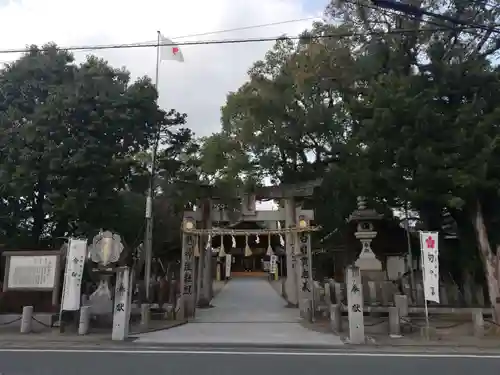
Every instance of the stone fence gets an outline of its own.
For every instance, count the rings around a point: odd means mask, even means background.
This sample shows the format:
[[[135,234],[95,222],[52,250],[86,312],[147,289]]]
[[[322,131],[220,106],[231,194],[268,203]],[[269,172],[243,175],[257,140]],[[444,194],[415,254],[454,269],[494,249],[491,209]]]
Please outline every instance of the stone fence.
[[[351,332],[352,328],[347,315],[351,315],[348,306],[346,284],[329,280],[322,285],[318,282],[314,282],[314,316],[328,318],[331,330],[336,333],[345,332],[345,328],[349,326],[349,339],[354,343],[363,343],[365,328],[376,325],[380,328],[379,332],[398,337],[407,326],[411,331],[415,329],[433,329],[429,326],[423,326],[415,323],[425,317],[424,297],[422,284],[417,284],[412,297],[408,290],[407,294],[391,281],[364,281],[360,287],[363,298],[362,312],[354,326],[362,330],[361,335]],[[472,331],[475,336],[483,336],[486,322],[491,323],[492,309],[485,305],[482,288],[469,288],[465,298],[460,298],[458,289],[444,286],[440,291],[440,304],[428,302],[428,315],[439,320],[444,319],[465,321],[472,325]],[[374,318],[379,320],[375,323],[366,323]],[[464,306],[464,301],[468,302],[468,306]],[[428,331],[424,335],[429,337]]]
[[[412,292],[408,284],[402,286],[401,291],[397,284],[391,281],[363,281],[363,297],[365,306],[394,306],[394,296],[397,294],[403,294],[407,296],[409,306],[424,307],[424,292],[422,282],[417,282]],[[428,302],[428,306],[455,307],[491,307],[486,297],[482,286],[475,284],[465,284],[462,291],[454,284],[450,285],[441,285],[440,290],[440,303]],[[314,283],[314,297],[316,306],[326,305],[327,301],[331,303],[341,303],[346,304],[347,300],[347,292],[345,284],[337,282],[330,280],[322,284],[316,281]]]

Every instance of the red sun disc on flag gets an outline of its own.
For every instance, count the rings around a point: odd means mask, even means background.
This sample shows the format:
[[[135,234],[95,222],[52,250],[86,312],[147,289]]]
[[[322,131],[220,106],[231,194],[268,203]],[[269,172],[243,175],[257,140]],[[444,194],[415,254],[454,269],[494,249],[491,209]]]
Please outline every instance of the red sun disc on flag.
[[[179,52],[179,48],[177,47],[173,47],[172,49],[172,53],[175,55]]]

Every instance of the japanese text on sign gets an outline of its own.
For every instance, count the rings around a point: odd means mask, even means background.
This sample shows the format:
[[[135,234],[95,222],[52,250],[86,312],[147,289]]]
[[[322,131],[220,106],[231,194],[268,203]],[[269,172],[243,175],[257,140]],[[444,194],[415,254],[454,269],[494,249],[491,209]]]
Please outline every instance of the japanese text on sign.
[[[422,255],[422,263],[424,287],[424,295],[426,300],[439,303],[439,261],[438,238],[438,232],[420,232],[420,240]]]
[[[347,297],[348,307],[349,323],[350,329],[354,327],[354,328],[358,329],[362,323],[363,315],[363,296],[362,291],[361,276],[358,267],[347,267],[347,275],[346,286],[348,294]]]
[[[191,235],[186,235],[185,240],[185,245],[183,257],[183,294],[192,294],[193,288],[193,273],[192,264],[194,252],[194,245],[195,238]]]
[[[69,311],[75,311],[80,308],[81,296],[81,286],[85,261],[87,254],[87,240],[70,239],[68,246],[68,250],[65,271],[64,287],[62,297],[62,310]]]
[[[11,256],[9,262],[8,279],[7,284],[10,289],[50,289],[54,288],[56,275],[57,257],[55,254],[50,256]]]
[[[299,259],[301,267],[300,271],[301,283],[301,291],[308,293],[312,291],[311,278],[312,277],[310,268],[311,266],[309,258],[310,248],[310,239],[308,233],[303,232],[299,234]]]

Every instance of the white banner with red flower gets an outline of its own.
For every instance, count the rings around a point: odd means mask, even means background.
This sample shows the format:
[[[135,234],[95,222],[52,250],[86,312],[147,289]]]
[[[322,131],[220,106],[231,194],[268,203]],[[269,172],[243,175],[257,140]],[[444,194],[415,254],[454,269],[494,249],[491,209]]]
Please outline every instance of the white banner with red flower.
[[[440,302],[439,295],[439,263],[438,232],[426,232],[420,231],[420,238],[422,262],[423,278],[424,294],[426,301]]]

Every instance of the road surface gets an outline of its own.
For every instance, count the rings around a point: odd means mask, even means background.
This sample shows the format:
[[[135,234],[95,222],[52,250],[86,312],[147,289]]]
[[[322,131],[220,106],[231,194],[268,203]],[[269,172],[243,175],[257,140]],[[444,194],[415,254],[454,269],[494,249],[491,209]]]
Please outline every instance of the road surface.
[[[188,324],[162,331],[152,332],[138,335],[137,342],[145,344],[194,345],[199,344],[209,345],[213,344],[268,345],[278,346],[285,345],[340,346],[344,345],[339,336],[329,333],[314,332],[302,326],[299,322],[299,309],[286,307],[286,302],[275,290],[265,278],[253,277],[241,277],[233,279],[226,284],[211,302],[216,307],[207,309],[198,309],[196,313],[196,319]]]
[[[125,375],[146,375],[151,374],[174,375],[189,375],[193,374],[208,375],[249,375],[262,374],[285,375],[327,374],[372,375],[402,374],[407,375],[441,375],[446,373],[456,375],[469,375],[475,373],[483,375],[500,374],[500,355],[496,357],[492,355],[437,354],[366,353],[353,350],[336,351],[283,351],[228,349],[223,351],[197,350],[176,351],[162,350],[142,350],[138,348],[123,351],[98,348],[89,350],[63,350],[43,351],[35,349],[0,349],[0,374],[5,375],[106,375],[114,374]]]

